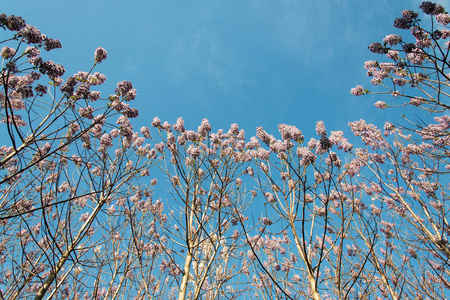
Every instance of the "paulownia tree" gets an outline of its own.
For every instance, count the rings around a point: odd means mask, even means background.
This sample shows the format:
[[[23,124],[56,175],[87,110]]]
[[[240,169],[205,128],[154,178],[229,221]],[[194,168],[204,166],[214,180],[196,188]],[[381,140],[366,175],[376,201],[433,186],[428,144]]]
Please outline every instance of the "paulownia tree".
[[[247,253],[248,259],[254,262],[255,272],[254,279],[261,297],[296,299],[301,298],[361,298],[368,297],[378,284],[374,271],[370,266],[371,252],[378,241],[377,230],[378,217],[367,213],[368,207],[363,194],[359,192],[341,159],[350,159],[353,147],[343,135],[343,131],[333,131],[328,135],[323,122],[319,121],[315,126],[319,139],[312,138],[306,143],[301,132],[294,126],[280,124],[279,129],[282,139],[278,140],[259,127],[256,135],[269,149],[259,148],[255,163],[257,168],[252,175],[257,183],[257,187],[264,196],[267,208],[259,234],[250,236],[249,241],[251,248]]]
[[[399,29],[409,29],[413,37],[411,41],[396,34],[387,35],[383,42],[369,45],[371,52],[385,54],[390,62],[369,61],[364,64],[374,85],[385,88],[395,99],[392,105],[382,101],[375,102],[376,107],[407,106],[407,113],[418,111],[415,116],[405,116],[403,124],[386,123],[383,131],[362,120],[349,123],[351,130],[366,147],[353,147],[340,131],[327,131],[322,120],[316,123],[317,137],[305,141],[301,131],[294,126],[279,124],[280,140],[258,127],[255,136],[246,141],[244,132],[234,123],[227,133],[222,130],[214,133],[206,118],[196,130],[185,130],[183,118],[172,124],[157,119],[136,131],[129,120],[138,116],[138,111],[128,105],[137,94],[129,81],[119,82],[114,93],[104,98],[97,89],[107,78],[93,69],[106,58],[106,51],[100,47],[95,51],[93,67],[87,72],[79,72],[64,79],[64,67],[44,58],[46,52],[61,47],[60,41],[47,37],[19,17],[0,15],[0,26],[13,36],[2,41],[2,59],[0,100],[3,138],[0,154],[0,299],[123,299],[232,299],[256,297],[278,299],[416,298],[443,299],[447,297],[449,286],[448,202],[450,123],[447,88],[450,84],[448,59],[450,30],[445,29],[450,17],[440,5],[425,1],[420,8],[431,17],[426,30],[415,12],[405,10],[393,25]],[[351,90],[353,95],[372,94],[359,86]]]
[[[256,162],[259,170],[256,179],[260,190],[265,196],[269,209],[260,234],[252,237],[250,256],[259,270],[254,277],[261,296],[293,298],[306,297],[317,299],[326,298],[398,299],[402,298],[431,299],[446,299],[449,287],[448,199],[449,179],[449,136],[450,120],[448,116],[447,89],[449,82],[448,62],[449,46],[445,39],[450,36],[445,26],[450,22],[450,18],[442,6],[425,1],[420,8],[431,17],[431,30],[422,27],[417,13],[408,10],[402,11],[402,17],[395,20],[394,26],[400,29],[409,29],[414,39],[409,43],[397,34],[387,35],[383,43],[373,43],[368,47],[372,52],[384,54],[393,62],[370,61],[365,63],[374,85],[386,87],[398,103],[391,106],[409,106],[424,110],[417,112],[414,118],[405,116],[406,124],[385,123],[384,131],[362,120],[349,123],[351,130],[367,146],[353,149],[340,132],[331,132],[330,137],[320,121],[316,128],[320,140],[311,140],[306,147],[298,129],[283,124],[279,126],[282,139],[278,140],[259,128],[257,136],[270,148]],[[371,94],[359,86],[351,90],[354,95]],[[374,106],[384,109],[391,105],[379,100]],[[335,149],[349,153],[338,153]]]
[[[450,84],[448,55],[450,30],[446,26],[450,21],[450,17],[441,5],[424,1],[420,7],[429,18],[420,21],[419,14],[409,10],[404,10],[401,17],[395,20],[394,27],[403,30],[409,30],[410,35],[390,34],[383,39],[383,43],[373,43],[368,47],[372,52],[385,55],[388,62],[366,61],[367,75],[372,77],[371,83],[386,90],[373,93],[358,86],[350,91],[353,95],[372,94],[391,94],[394,98],[392,102],[378,101],[374,105],[381,109],[398,106],[406,108],[405,122],[389,122],[385,124],[384,131],[362,120],[349,123],[352,130],[368,147],[357,151],[366,153],[354,158],[348,165],[358,175],[359,189],[373,198],[372,214],[379,216],[379,232],[381,244],[375,247],[371,260],[381,277],[379,288],[383,295],[390,298],[447,299],[450,279],[448,259],[450,252],[448,237],[450,230],[448,222],[449,206],[448,201],[450,162],[449,158],[450,128],[448,89]]]
[[[107,78],[92,69],[106,58],[107,52],[99,47],[95,52],[94,65],[89,72],[79,72],[63,81],[64,67],[49,60],[45,61],[40,51],[61,48],[61,43],[42,34],[36,27],[26,24],[23,18],[1,14],[0,25],[4,30],[13,32],[12,38],[3,40],[1,49],[2,65],[0,76],[2,89],[0,93],[3,142],[0,152],[1,179],[0,214],[0,241],[1,285],[0,299],[36,298],[76,298],[85,290],[94,298],[118,296],[120,286],[130,287],[130,274],[136,266],[137,257],[136,240],[128,234],[135,221],[131,214],[143,200],[147,199],[145,211],[151,211],[146,218],[153,218],[158,215],[151,207],[151,189],[146,188],[138,179],[148,175],[148,168],[152,163],[156,151],[144,146],[145,138],[134,132],[129,119],[137,116],[138,111],[126,103],[135,98],[136,92],[129,81],[119,82],[114,94],[104,98],[94,88],[104,83]],[[122,213],[117,213],[113,201]]]
[[[156,117],[151,124],[158,129],[162,138],[158,147],[164,158],[158,161],[160,169],[170,183],[170,207],[174,210],[170,227],[161,224],[164,233],[176,248],[173,260],[180,263],[181,268],[180,281],[174,290],[178,292],[178,299],[235,299],[242,295],[248,295],[250,283],[244,270],[243,256],[246,246],[244,233],[240,230],[239,221],[249,219],[244,214],[252,202],[252,197],[244,187],[241,178],[252,158],[247,151],[244,132],[238,128],[237,124],[233,124],[227,133],[220,130],[216,133],[211,133],[211,126],[207,119],[203,120],[197,131],[185,130],[183,118],[179,118],[172,128],[167,122],[163,123]],[[250,225],[246,223],[246,228]]]
[[[244,236],[237,226],[252,200],[239,178],[251,158],[246,152],[244,132],[235,125],[227,132],[210,133],[211,127],[206,119],[197,131],[185,130],[182,119],[172,126],[155,118],[151,125],[159,130],[154,137],[147,126],[135,132],[129,119],[137,117],[138,111],[127,104],[137,95],[129,81],[119,82],[114,94],[104,97],[93,89],[105,82],[106,76],[93,71],[95,67],[106,58],[106,51],[100,47],[95,51],[93,67],[87,72],[79,72],[63,80],[64,66],[44,60],[41,50],[50,50],[61,47],[60,41],[48,38],[19,17],[0,15],[0,24],[5,30],[14,32],[13,38],[3,40],[1,78],[2,82],[1,105],[5,146],[1,147],[0,247],[0,299],[86,298],[90,299],[143,298],[194,298],[217,299],[225,297],[234,298],[245,293],[250,285],[241,263],[245,247]],[[149,179],[150,172],[160,177],[159,197],[155,195],[158,179]],[[48,77],[49,83],[44,85],[44,76]],[[164,188],[164,177],[169,184]]]

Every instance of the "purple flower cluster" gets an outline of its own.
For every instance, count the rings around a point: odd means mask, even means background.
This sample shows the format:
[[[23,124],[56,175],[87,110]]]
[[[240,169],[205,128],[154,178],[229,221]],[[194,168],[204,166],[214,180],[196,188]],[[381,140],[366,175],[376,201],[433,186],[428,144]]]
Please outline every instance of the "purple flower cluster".
[[[362,86],[358,85],[356,87],[351,89],[350,93],[355,96],[360,96],[364,94],[364,90]]]
[[[133,88],[131,82],[125,80],[120,82],[119,83],[118,81],[117,86],[115,90],[115,93],[120,96],[123,96],[129,91]]]
[[[446,25],[450,23],[450,15],[442,13],[436,16],[436,21],[444,25]]]
[[[25,27],[26,25],[25,20],[18,16],[12,15],[11,14],[8,18],[5,14],[0,14],[0,27],[5,28],[5,27],[11,31],[18,31]]]
[[[65,70],[63,66],[59,64],[57,64],[52,61],[46,61],[48,62],[44,62],[39,65],[39,71],[43,74],[47,74],[50,79],[54,79],[54,78],[62,76],[65,72]]]
[[[255,137],[251,137],[249,142],[247,143],[245,147],[249,149],[256,149],[260,147],[260,143],[259,143],[257,138]]]
[[[86,106],[79,109],[79,112],[81,116],[86,118],[89,119],[93,119],[93,117],[92,113],[94,112],[94,108],[90,106]]]
[[[278,140],[276,140],[270,144],[270,150],[276,153],[281,153],[285,152],[288,148],[288,144],[285,142]]]
[[[180,117],[177,119],[177,123],[173,125],[173,129],[178,132],[182,133],[185,132],[184,124],[184,120]]]
[[[40,84],[37,84],[35,88],[36,93],[41,96],[47,93],[47,86],[44,86]]]
[[[0,107],[5,107],[7,106],[15,110],[18,110],[25,109],[25,104],[23,100],[19,99],[18,98],[19,98],[17,94],[17,98],[12,98],[9,99],[9,103],[4,101],[6,100],[5,99],[1,99],[0,103]],[[0,95],[2,95],[1,93]]]
[[[193,158],[194,158],[194,159],[199,157],[201,153],[201,149],[196,147],[195,147],[191,144],[187,150],[186,152]]]
[[[140,130],[141,134],[143,134],[145,138],[149,138],[151,134],[149,128],[145,126],[141,127]]]
[[[153,121],[151,123],[152,126],[155,127],[159,127],[161,125],[161,121],[158,117],[154,117]]]
[[[374,106],[380,109],[384,109],[388,106],[387,105],[384,101],[376,101],[378,102],[374,103]]]
[[[210,132],[212,128],[210,124],[209,123],[208,119],[203,119],[200,126],[199,126],[197,131],[201,136],[206,137],[209,131]]]
[[[381,54],[386,54],[388,50],[380,43],[378,42],[374,42],[368,46],[368,48],[371,52]]]
[[[331,136],[330,134],[329,141],[330,141],[332,145],[336,145],[338,146],[337,149],[339,150],[343,149],[345,151],[343,152],[348,152],[353,149],[353,145],[349,143],[347,139],[345,137],[344,139],[343,132],[341,131],[331,131]]]
[[[403,78],[393,78],[392,80],[394,85],[401,86],[403,86],[407,84],[408,82],[408,80]]]
[[[437,15],[445,12],[445,8],[442,6],[428,1],[424,1],[419,7],[425,14],[432,15]]]
[[[16,50],[13,48],[6,46],[5,46],[1,49],[0,54],[4,59],[8,59],[12,58],[16,53]]]
[[[40,50],[38,48],[34,47],[27,47],[24,52],[28,58],[35,58],[39,56],[40,54]]]
[[[239,133],[239,127],[237,123],[234,123],[230,125],[230,128],[228,132],[228,135],[238,135]]]
[[[271,152],[263,148],[259,148],[257,151],[257,157],[262,160],[268,160],[270,157]]]
[[[92,169],[91,168],[91,173],[94,175],[98,176],[102,176],[103,173],[101,168],[97,166],[95,167]],[[88,212],[87,214],[89,214]]]
[[[18,72],[18,68],[15,62],[14,61],[10,61],[5,64],[6,68],[10,73],[14,73]]]
[[[97,72],[93,73],[95,74],[89,74],[87,78],[87,82],[88,81],[90,85],[99,85],[103,84],[106,80],[106,76]]]
[[[402,37],[398,35],[394,34],[389,34],[391,35],[387,35],[383,40],[383,41],[391,46],[394,46],[402,42]]]
[[[335,152],[331,151],[330,150],[328,158],[326,158],[326,164],[329,166],[333,165],[337,167],[341,167],[341,161],[340,159]]]
[[[388,53],[385,55],[389,58],[396,61],[399,60],[399,52],[396,50],[388,50]]]
[[[413,52],[414,49],[416,49],[416,45],[412,43],[406,43],[402,45],[403,50],[407,53],[409,53]]]
[[[414,106],[419,106],[423,104],[424,103],[424,99],[421,97],[414,97],[416,98],[411,98],[409,103]]]
[[[361,121],[349,122],[351,129],[355,136],[360,136],[362,140],[365,144],[370,146],[375,149],[386,146],[387,144],[385,140],[383,139],[383,135],[379,129],[375,126],[371,124],[367,124],[364,120],[359,120]]]
[[[99,47],[95,50],[94,55],[94,59],[96,63],[100,63],[107,58],[107,51],[101,47]]]
[[[422,11],[426,14],[428,14],[430,15],[434,13],[434,11],[436,4],[428,1],[423,1],[419,8],[423,10]]]
[[[401,29],[409,29],[412,25],[414,21],[418,16],[418,13],[416,13],[410,10],[405,10],[403,11],[402,12],[402,17],[400,18],[396,18],[394,22],[394,27]]]
[[[17,33],[17,36],[22,37],[24,38],[26,43],[31,44],[41,44],[43,41],[45,37],[35,26],[29,25],[27,25]]]
[[[319,141],[319,148],[315,151],[318,153],[324,152],[328,150],[332,147],[332,144],[326,134],[324,136],[323,134]]]
[[[277,201],[275,197],[272,193],[266,192],[265,195],[266,198],[269,203],[273,203]]]
[[[316,131],[317,135],[321,135],[322,136],[327,135],[326,129],[323,121],[317,121],[316,124]]]
[[[358,252],[358,250],[355,244],[350,245],[352,246],[348,245],[347,246],[347,255],[350,257],[356,257]]]
[[[264,128],[260,127],[257,127],[257,137],[263,142],[267,145],[270,145],[271,142],[275,142],[276,139],[271,135],[267,134],[267,132],[262,129]]]
[[[22,99],[29,98],[33,97],[33,91],[31,86],[21,86],[18,90],[18,91],[21,95],[21,97]]]
[[[94,102],[98,100],[100,98],[101,94],[99,91],[90,91],[88,96],[89,100]]]
[[[380,228],[380,231],[384,233],[387,239],[388,238],[392,238],[394,234],[392,231],[394,228],[395,230],[395,225],[394,223],[390,223],[385,221],[381,221],[381,223],[384,227],[385,228]]]
[[[64,93],[66,93],[70,95],[73,93],[74,89],[74,88],[77,83],[74,77],[69,76],[66,81],[66,83],[61,86],[60,91]]]
[[[111,136],[108,134],[106,133],[102,135],[100,139],[100,143],[103,147],[108,148],[112,147],[113,146]]]
[[[173,185],[175,186],[179,185],[180,181],[179,177],[177,176],[172,176],[171,180]]]
[[[131,82],[124,80],[125,81],[118,82],[115,92],[117,95],[122,96],[125,101],[127,101],[134,100],[136,96],[136,91],[137,90],[133,89]]]
[[[304,138],[303,134],[302,136],[302,131],[297,128],[297,127],[285,124],[280,124],[279,123],[278,128],[283,140],[288,141],[293,140],[297,142],[302,142]]]
[[[170,144],[174,145],[176,143],[176,139],[172,132],[167,132],[167,144],[170,145]]]
[[[27,126],[27,123],[24,121],[23,121],[21,116],[19,115],[13,115],[11,119],[11,117],[7,119],[8,118],[3,118],[0,122],[1,123],[16,124],[14,125],[21,126]]]
[[[418,13],[416,13],[413,11],[405,9],[405,10],[402,11],[402,17],[406,19],[416,19],[418,17]]]
[[[188,141],[195,142],[200,141],[201,137],[197,132],[190,130],[188,130],[183,133]]]
[[[59,40],[57,39],[45,38],[44,41],[44,48],[47,52],[48,51],[55,49],[62,48],[62,46]]]
[[[314,163],[316,159],[316,156],[312,153],[310,149],[305,147],[299,147],[297,150],[297,154],[299,158],[301,158],[300,164],[303,166],[307,166]]]
[[[89,94],[90,85],[86,83],[83,83],[79,85],[75,93],[75,96],[77,99],[86,98],[90,95]]]
[[[428,33],[423,29],[422,28],[417,26],[413,26],[410,30],[411,34],[415,37],[417,41],[424,39],[428,37]]]

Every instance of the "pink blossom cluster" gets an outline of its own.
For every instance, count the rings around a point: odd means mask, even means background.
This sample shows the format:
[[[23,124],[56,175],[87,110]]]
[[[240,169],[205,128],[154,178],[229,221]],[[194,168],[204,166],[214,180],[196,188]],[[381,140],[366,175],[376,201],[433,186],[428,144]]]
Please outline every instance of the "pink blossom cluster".
[[[329,140],[332,145],[336,145],[338,150],[344,150],[344,152],[348,152],[352,150],[353,149],[353,145],[347,141],[349,140],[343,136],[343,132],[341,131],[331,131],[331,133],[329,139]]]
[[[210,123],[209,125],[209,121],[207,119],[203,119],[200,126],[198,128],[197,132],[203,137],[205,137],[211,130],[212,129]]]
[[[312,153],[310,149],[305,147],[299,147],[297,150],[297,154],[299,158],[301,158],[300,164],[304,166],[307,166],[314,163],[316,159],[316,156]]]
[[[351,89],[350,93],[353,95],[358,96],[359,96],[363,95],[364,91],[363,87],[359,85],[356,87]]]
[[[387,35],[383,40],[384,42],[389,44],[390,46],[394,46],[402,42],[402,37],[398,35],[394,34],[389,34],[391,35]]]
[[[441,24],[444,25],[446,25],[450,23],[450,16],[448,14],[444,13],[441,13],[435,16],[436,17],[436,21]]]
[[[6,46],[5,46],[1,49],[0,54],[4,59],[8,59],[12,58],[16,54],[16,50],[13,48]]]
[[[95,50],[94,57],[96,63],[100,63],[101,62],[107,58],[107,51],[101,47],[99,47]]]
[[[355,136],[360,136],[362,141],[367,145],[371,146],[374,149],[387,147],[387,144],[383,137],[383,135],[379,129],[375,126],[371,124],[367,124],[365,120],[359,120],[361,121],[349,122],[351,129]]]
[[[302,131],[295,127],[295,126],[283,124],[279,124],[278,127],[278,128],[283,140],[293,140],[297,142],[302,142],[304,138],[302,134]]]

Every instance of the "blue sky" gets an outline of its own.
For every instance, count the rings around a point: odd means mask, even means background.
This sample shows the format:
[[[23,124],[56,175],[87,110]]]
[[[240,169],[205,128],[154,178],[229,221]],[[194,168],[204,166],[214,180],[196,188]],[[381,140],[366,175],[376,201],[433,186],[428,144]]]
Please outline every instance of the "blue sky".
[[[347,122],[362,119],[381,127],[385,121],[401,121],[401,111],[395,109],[381,110],[374,107],[374,101],[392,99],[379,96],[355,97],[348,92],[358,84],[373,90],[362,64],[367,60],[389,61],[382,56],[370,53],[367,47],[371,42],[378,42],[391,33],[408,34],[391,26],[404,8],[418,12],[421,1],[361,0],[275,0],[179,1],[167,0],[151,1],[84,0],[72,1],[50,0],[10,0],[2,2],[2,13],[18,15],[50,37],[59,39],[64,47],[50,52],[47,58],[64,65],[67,71],[64,78],[79,71],[88,71],[92,65],[94,50],[100,45],[108,51],[108,58],[94,70],[105,74],[108,80],[101,90],[104,97],[114,92],[117,81],[129,80],[137,90],[138,95],[131,105],[139,109],[141,116],[133,121],[134,127],[149,126],[154,116],[173,124],[179,116],[185,118],[185,128],[196,130],[203,118],[207,118],[216,132],[220,127],[227,131],[231,123],[238,123],[246,132],[247,139],[256,134],[256,127],[261,126],[278,138],[277,125],[283,123],[296,126],[304,132],[307,142],[311,136],[317,138],[315,131],[316,121],[323,120],[328,130],[343,130],[351,142],[358,141],[350,132]],[[438,2],[450,11],[450,0]]]
[[[347,122],[362,119],[381,125],[387,120],[395,120],[401,112],[393,110],[380,111],[373,106],[378,97],[354,97],[348,91],[358,84],[371,88],[363,66],[364,60],[384,58],[369,52],[367,47],[370,43],[382,40],[387,34],[400,32],[391,25],[404,8],[420,11],[420,1],[343,1],[241,1],[130,1],[102,0],[58,1],[54,0],[40,1],[15,0],[2,3],[2,12],[21,16],[50,37],[60,39],[64,48],[50,52],[51,59],[65,66],[67,76],[81,70],[89,70],[92,64],[94,50],[100,45],[108,51],[108,58],[96,70],[106,75],[108,84],[101,90],[104,97],[113,92],[117,81],[130,80],[139,93],[133,105],[140,110],[140,117],[133,124],[146,125],[156,116],[173,124],[180,115],[186,120],[186,128],[195,130],[203,118],[209,119],[214,131],[220,128],[227,130],[231,123],[237,123],[247,132],[247,138],[254,135],[256,126],[261,126],[274,135],[280,122],[295,125],[304,132],[307,138],[314,135],[315,122],[322,119],[329,130],[344,130],[349,136]],[[441,5],[448,6],[448,1],[440,1]]]

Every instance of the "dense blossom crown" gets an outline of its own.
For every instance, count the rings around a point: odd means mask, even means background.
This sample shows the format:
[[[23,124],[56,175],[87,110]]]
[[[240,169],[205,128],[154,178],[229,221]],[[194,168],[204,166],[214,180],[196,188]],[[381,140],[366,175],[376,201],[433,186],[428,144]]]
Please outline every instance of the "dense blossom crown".
[[[99,63],[106,59],[107,57],[107,51],[101,47],[98,47],[95,51],[94,56],[95,62]]]
[[[388,50],[380,43],[379,42],[375,42],[371,44],[368,47],[369,50],[374,53],[384,54],[387,53]]]
[[[131,82],[125,80],[120,82],[117,85],[115,92],[119,95],[123,96],[124,95],[132,89],[133,87]]]
[[[316,131],[317,135],[326,136],[327,134],[325,126],[323,121],[317,121],[316,124]]]
[[[302,142],[304,138],[302,134],[302,131],[297,128],[297,127],[285,124],[280,124],[279,123],[278,128],[283,140],[291,140],[291,139],[298,142]]]
[[[0,26],[4,28],[6,27],[8,29],[12,31],[18,31],[25,27],[26,26],[26,22],[21,17],[12,15],[8,17],[4,14],[0,14]]]
[[[418,15],[418,13],[413,12],[415,11],[407,10],[407,9],[402,11],[402,17],[406,19],[417,19]]]
[[[450,23],[450,15],[449,15],[445,13],[441,13],[441,14],[436,15],[436,21],[441,24],[444,25],[446,25]],[[438,39],[442,37],[444,38],[447,37],[448,35],[448,31],[446,32],[444,31],[436,30],[433,36],[436,38],[434,39]],[[446,33],[446,36],[444,37],[444,32]]]
[[[364,66],[367,70],[367,75],[372,77],[371,82],[374,85],[386,85],[386,79],[391,80],[393,85],[391,92],[392,97],[406,96],[400,92],[398,88],[410,84],[413,88],[431,78],[421,66],[434,61],[429,50],[438,47],[447,48],[450,42],[446,42],[442,47],[438,42],[439,39],[445,39],[450,37],[450,30],[446,29],[437,29],[433,32],[429,32],[421,27],[418,17],[418,13],[410,10],[402,10],[402,18],[397,18],[394,23],[394,27],[405,29],[410,29],[411,34],[415,40],[414,42],[408,42],[400,36],[396,34],[389,34],[383,40],[384,44],[376,42],[369,45],[369,50],[374,53],[384,54],[395,62],[387,63],[375,61],[369,61],[365,62]],[[445,25],[450,24],[450,16],[445,11],[443,6],[426,1],[422,3],[421,8],[425,13],[430,15],[439,23]],[[422,106],[422,104],[431,104],[428,100],[421,97],[412,97],[408,96],[408,103],[413,106]],[[351,94],[358,96],[371,93],[360,85],[350,90]],[[376,101],[375,106],[381,109],[389,107],[384,101]],[[423,72],[413,73],[413,70],[424,70]],[[396,50],[388,46],[396,46],[400,45]]]
[[[414,22],[417,18],[418,17],[418,13],[416,13],[410,10],[406,10],[402,11],[402,17],[400,18],[395,19],[394,23],[394,27],[401,29],[408,29],[412,26]]]
[[[324,135],[320,138],[319,142],[321,150],[322,149],[326,151],[327,150],[331,148],[332,146],[332,145],[329,139],[326,135]]]
[[[389,44],[390,46],[394,46],[402,42],[402,37],[398,35],[394,34],[391,34],[387,36],[383,39],[384,42]]]
[[[1,49],[0,54],[4,59],[8,59],[13,57],[16,53],[16,50],[13,48],[7,47],[9,46],[5,46]]]
[[[364,90],[362,86],[358,85],[357,87],[351,89],[350,93],[356,96],[360,96],[363,95]]]
[[[437,15],[445,12],[445,11],[444,7],[438,4],[433,3],[428,1],[423,1],[419,8],[426,14],[431,15]]]
[[[59,40],[56,39],[46,38],[44,40],[44,49],[47,51],[49,51],[53,49],[62,48],[62,45]]]
[[[255,290],[265,296],[278,279],[293,291],[297,284],[299,292],[284,291],[295,299],[308,297],[306,290],[320,289],[343,292],[353,298],[363,298],[347,289],[364,290],[390,299],[386,286],[402,292],[405,298],[416,298],[407,290],[415,285],[429,293],[446,275],[447,255],[437,255],[449,245],[446,240],[450,227],[441,221],[448,213],[445,174],[449,174],[448,156],[450,117],[445,115],[434,118],[435,124],[425,124],[409,136],[387,121],[382,130],[362,120],[350,123],[351,130],[367,147],[354,149],[341,131],[327,131],[323,121],[316,122],[317,140],[312,138],[304,145],[302,132],[294,126],[279,123],[280,140],[258,127],[255,136],[246,143],[244,130],[232,123],[228,131],[220,130],[213,134],[208,119],[203,119],[196,130],[186,130],[181,117],[173,125],[156,117],[148,124],[155,127],[153,136],[146,125],[134,132],[131,119],[139,113],[127,103],[137,95],[131,83],[125,80],[118,83],[114,94],[100,100],[100,92],[91,90],[107,80],[103,74],[81,71],[68,78],[61,87],[64,67],[39,57],[41,47],[48,50],[58,48],[60,43],[41,34],[35,27],[22,24],[19,17],[0,15],[0,27],[17,30],[18,43],[36,43],[24,51],[4,46],[0,53],[5,60],[4,75],[5,94],[0,93],[0,103],[5,114],[12,112],[9,119],[10,128],[36,124],[33,120],[35,94],[45,95],[48,87],[32,83],[42,75],[14,63],[18,55],[52,79],[51,87],[60,87],[62,109],[47,117],[53,125],[63,119],[65,127],[49,126],[50,134],[23,137],[24,147],[0,146],[0,163],[8,156],[13,157],[4,167],[0,179],[18,177],[1,199],[0,227],[6,238],[0,244],[0,284],[6,286],[31,285],[42,290],[43,282],[55,281],[47,287],[59,289],[56,298],[75,298],[80,296],[70,292],[81,278],[86,279],[79,291],[87,290],[84,298],[107,298],[106,293],[136,295],[134,288],[154,290],[153,298],[171,288],[175,292],[199,286],[200,295],[189,295],[183,298],[209,298],[210,287],[217,284],[227,290],[231,285]],[[364,66],[374,85],[387,87],[384,81],[391,80],[395,90],[389,90],[393,97],[406,98],[404,105],[422,106],[434,96],[405,96],[403,91],[422,83],[437,90],[448,85],[436,79],[433,62],[423,50],[440,46],[426,30],[421,29],[415,12],[403,11],[397,25],[410,28],[416,42],[408,43],[396,34],[387,35],[383,41],[369,46],[372,52],[384,54],[395,62],[367,61]],[[66,261],[76,254],[81,260],[70,261],[74,271],[61,268],[68,264],[52,250],[56,246],[67,250],[67,236],[81,237],[82,252],[72,247]],[[151,197],[158,179],[139,179],[151,174],[165,175],[169,185],[164,186],[170,193],[167,210],[161,201]],[[260,209],[262,201],[268,214],[249,226],[227,231],[229,227],[253,222],[242,212],[245,207]],[[421,8],[443,25],[450,19],[441,6],[425,1]],[[192,262],[185,263],[185,272],[179,266],[186,248],[198,252]],[[130,283],[111,287],[110,274],[117,274]],[[106,51],[99,47],[94,54],[94,66],[106,58]],[[335,284],[332,268],[342,268],[338,280],[344,284],[332,289],[328,285]],[[440,224],[433,234],[421,235],[420,226],[433,231],[428,224],[435,221]],[[450,32],[444,29],[433,32],[434,39],[450,37]],[[371,94],[360,85],[350,90],[353,95]],[[403,271],[410,281],[405,289],[397,275]],[[241,274],[253,276],[236,283],[229,281],[231,277],[240,278]],[[409,265],[410,258],[419,258],[427,263]],[[43,230],[39,232],[44,214],[49,216]],[[389,107],[383,100],[374,104],[381,109]],[[204,290],[195,280],[207,278]],[[368,238],[366,243],[359,243],[363,231]],[[248,190],[249,180],[255,180],[254,190]],[[223,271],[229,263],[231,272],[229,278]],[[249,273],[260,264],[262,268],[260,273]],[[414,276],[418,270],[434,275]],[[52,92],[50,106],[58,101]],[[21,110],[29,113],[23,118],[17,114]],[[27,288],[25,297],[37,291]],[[99,229],[95,229],[101,218],[105,218]],[[188,243],[190,234],[197,242]],[[99,277],[105,288],[96,284]],[[253,224],[258,232],[252,237]],[[185,244],[179,255],[177,247]],[[319,283],[309,283],[314,276]],[[444,90],[439,101],[448,95]],[[29,185],[40,181],[41,186]],[[443,279],[442,288],[449,284]],[[42,236],[45,244],[37,240]]]
[[[24,38],[28,44],[41,44],[45,37],[35,26],[29,25],[27,24],[24,28],[19,31],[17,35]]]

